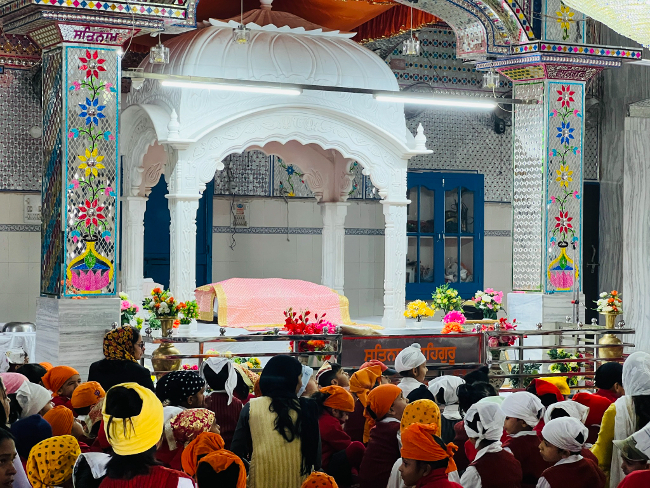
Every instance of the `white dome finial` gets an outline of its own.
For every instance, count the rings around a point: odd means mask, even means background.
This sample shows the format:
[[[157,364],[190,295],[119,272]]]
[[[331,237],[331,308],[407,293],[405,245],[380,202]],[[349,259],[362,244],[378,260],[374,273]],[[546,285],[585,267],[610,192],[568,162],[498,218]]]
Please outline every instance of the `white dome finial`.
[[[172,112],[170,115],[170,120],[167,126],[168,134],[167,138],[170,140],[177,139],[179,136],[180,125],[176,111],[172,108]]]
[[[427,150],[426,149],[426,143],[427,139],[424,133],[424,130],[422,124],[420,123],[417,129],[417,132],[415,138],[415,149],[419,151]]]
[[[272,4],[273,0],[260,0],[260,8],[262,9],[266,9],[270,10],[272,8]]]

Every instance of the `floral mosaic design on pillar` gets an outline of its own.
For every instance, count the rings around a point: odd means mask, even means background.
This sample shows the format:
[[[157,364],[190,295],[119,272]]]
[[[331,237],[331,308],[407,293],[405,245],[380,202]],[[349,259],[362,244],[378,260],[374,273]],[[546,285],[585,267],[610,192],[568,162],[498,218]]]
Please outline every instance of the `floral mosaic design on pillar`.
[[[547,215],[546,221],[547,249],[546,263],[547,271],[546,292],[568,292],[573,290],[575,285],[580,288],[579,280],[582,260],[581,237],[582,204],[581,199],[583,181],[582,170],[583,162],[582,143],[584,128],[583,117],[584,83],[548,82],[547,98],[549,105],[547,130],[548,138],[548,159],[546,175]]]
[[[119,57],[114,49],[66,47],[64,55],[67,67],[65,105],[67,109],[65,116],[66,136],[65,159],[67,163],[65,179],[67,187],[65,204],[66,214],[65,285],[64,296],[89,294],[116,295],[115,273],[118,206],[117,191],[118,159],[117,143],[119,103]]]

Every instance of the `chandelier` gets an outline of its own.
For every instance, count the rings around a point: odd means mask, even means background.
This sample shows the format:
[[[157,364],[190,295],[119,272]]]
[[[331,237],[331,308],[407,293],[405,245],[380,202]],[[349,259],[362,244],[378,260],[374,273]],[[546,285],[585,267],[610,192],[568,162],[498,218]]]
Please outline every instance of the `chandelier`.
[[[606,25],[615,31],[641,44],[646,48],[650,47],[650,0],[563,0],[563,3]]]
[[[410,29],[410,37],[403,41],[403,46],[402,51],[403,55],[412,56],[419,56],[420,48],[420,42],[417,36],[413,31],[413,6],[410,9],[410,20],[411,24]]]

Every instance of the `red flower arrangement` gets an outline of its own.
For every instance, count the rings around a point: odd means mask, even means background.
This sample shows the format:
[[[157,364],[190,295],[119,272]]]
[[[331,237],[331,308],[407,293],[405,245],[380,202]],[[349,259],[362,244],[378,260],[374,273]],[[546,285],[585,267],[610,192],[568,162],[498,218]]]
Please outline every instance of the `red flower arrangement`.
[[[336,326],[330,322],[324,320],[326,313],[320,315],[314,314],[312,323],[310,319],[311,312],[309,311],[299,314],[290,308],[284,312],[285,318],[285,324],[284,329],[287,330],[289,335],[307,335],[314,334],[319,335],[324,333],[328,334],[332,334],[336,333]],[[298,341],[298,352],[306,352],[329,351],[333,350],[330,342],[321,340],[311,340],[307,341]],[[331,356],[324,356],[325,360],[329,360]],[[293,341],[291,345],[293,348]]]

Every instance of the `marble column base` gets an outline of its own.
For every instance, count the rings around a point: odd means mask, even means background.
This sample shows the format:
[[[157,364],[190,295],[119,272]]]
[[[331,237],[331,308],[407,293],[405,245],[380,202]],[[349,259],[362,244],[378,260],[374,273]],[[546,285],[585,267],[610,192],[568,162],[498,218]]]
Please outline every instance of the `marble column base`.
[[[90,364],[103,358],[103,338],[106,330],[111,328],[114,322],[120,323],[120,298],[91,298],[87,300],[60,299],[48,297],[38,297],[36,313],[36,358],[31,361],[40,362],[46,361],[56,365],[67,365],[77,369],[85,382]]]

